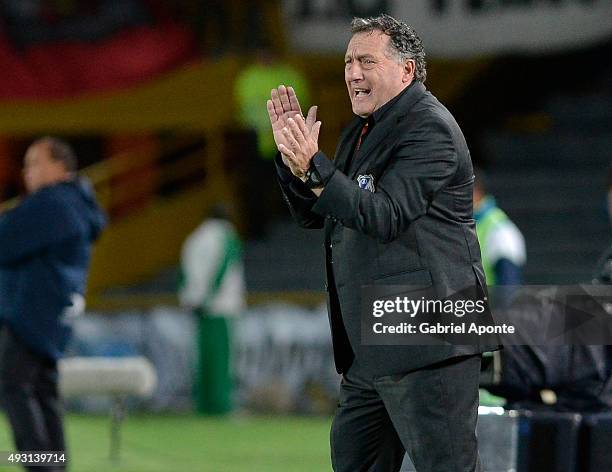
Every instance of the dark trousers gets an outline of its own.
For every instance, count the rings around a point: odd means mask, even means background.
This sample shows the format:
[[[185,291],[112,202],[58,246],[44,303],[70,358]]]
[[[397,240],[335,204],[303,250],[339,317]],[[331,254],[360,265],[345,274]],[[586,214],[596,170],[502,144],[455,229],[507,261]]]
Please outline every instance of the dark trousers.
[[[63,407],[58,392],[58,379],[57,362],[41,356],[29,349],[6,325],[0,328],[0,395],[5,412],[11,425],[15,445],[18,451],[65,451],[63,423]],[[44,467],[45,471],[64,470],[64,467]],[[32,467],[32,470],[40,470],[40,467]]]
[[[478,390],[481,355],[449,359],[441,363],[400,375],[372,377],[363,374],[356,360],[342,380],[338,408],[331,428],[331,452],[333,469],[337,472],[373,471],[380,472],[399,471],[406,450],[418,472],[478,472],[482,470],[477,449],[476,428],[478,409]]]

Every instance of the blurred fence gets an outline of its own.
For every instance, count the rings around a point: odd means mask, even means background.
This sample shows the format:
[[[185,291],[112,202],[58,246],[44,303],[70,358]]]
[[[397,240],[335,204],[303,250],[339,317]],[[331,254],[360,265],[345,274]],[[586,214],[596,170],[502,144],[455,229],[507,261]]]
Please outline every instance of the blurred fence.
[[[236,407],[259,411],[290,412],[332,412],[339,382],[334,367],[325,306],[309,311],[294,305],[276,304],[250,309],[241,317],[233,321],[233,361],[235,380],[234,398]],[[109,356],[114,357],[144,355],[154,364],[158,377],[158,386],[152,398],[145,401],[133,401],[132,406],[153,411],[190,411],[192,407],[192,389],[196,355],[195,337],[196,321],[192,313],[175,307],[159,307],[146,311],[123,312],[114,314],[91,313],[75,321],[73,340],[68,350],[68,356]],[[101,397],[89,397],[70,401],[71,408],[83,411],[100,411],[109,407],[109,400]]]

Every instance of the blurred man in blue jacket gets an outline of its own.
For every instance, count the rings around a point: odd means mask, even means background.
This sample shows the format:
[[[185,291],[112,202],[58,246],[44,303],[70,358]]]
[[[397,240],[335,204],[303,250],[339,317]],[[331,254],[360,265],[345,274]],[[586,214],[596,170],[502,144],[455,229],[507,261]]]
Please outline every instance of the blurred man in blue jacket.
[[[92,244],[105,225],[105,216],[98,206],[90,186],[86,182],[76,178],[77,159],[70,146],[58,139],[47,137],[34,142],[27,150],[24,161],[24,182],[29,195],[16,207],[0,216],[0,392],[6,413],[12,427],[16,448],[21,451],[65,451],[61,400],[58,394],[58,380],[57,363],[71,335],[70,316],[82,308]]]

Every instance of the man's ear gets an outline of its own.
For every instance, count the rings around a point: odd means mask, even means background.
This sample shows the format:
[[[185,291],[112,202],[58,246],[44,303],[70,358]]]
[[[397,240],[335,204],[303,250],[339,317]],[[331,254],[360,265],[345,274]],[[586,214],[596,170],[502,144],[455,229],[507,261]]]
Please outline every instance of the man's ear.
[[[416,69],[416,65],[414,59],[410,59],[405,62],[403,69],[403,73],[402,82],[407,83],[411,82],[414,78]]]

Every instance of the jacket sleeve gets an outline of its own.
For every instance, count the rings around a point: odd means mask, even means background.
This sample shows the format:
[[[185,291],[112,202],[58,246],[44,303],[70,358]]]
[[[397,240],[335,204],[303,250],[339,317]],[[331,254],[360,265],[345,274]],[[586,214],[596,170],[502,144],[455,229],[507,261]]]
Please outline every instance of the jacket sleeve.
[[[49,246],[60,242],[78,234],[79,229],[68,207],[59,200],[49,196],[45,189],[43,189],[44,194],[35,194],[25,199],[19,206],[0,216],[0,264],[9,264],[34,254]]]
[[[359,188],[358,183],[337,170],[332,174],[312,211],[320,215],[329,215],[340,220],[343,225],[371,236],[384,243],[394,241],[415,220],[426,213],[435,195],[451,181],[458,167],[457,155],[451,132],[447,125],[441,118],[431,117],[423,119],[417,127],[406,132],[389,152],[393,154],[389,165],[377,183],[374,192]],[[315,157],[320,173],[325,173],[331,162],[321,153]]]
[[[324,221],[324,217],[315,213],[311,210],[317,199],[316,195],[299,179],[293,175],[289,169],[282,161],[280,154],[279,152],[275,159],[275,164],[278,176],[279,183],[285,200],[295,221],[301,226],[305,228],[318,229],[323,227]],[[333,165],[330,160],[330,164]]]

